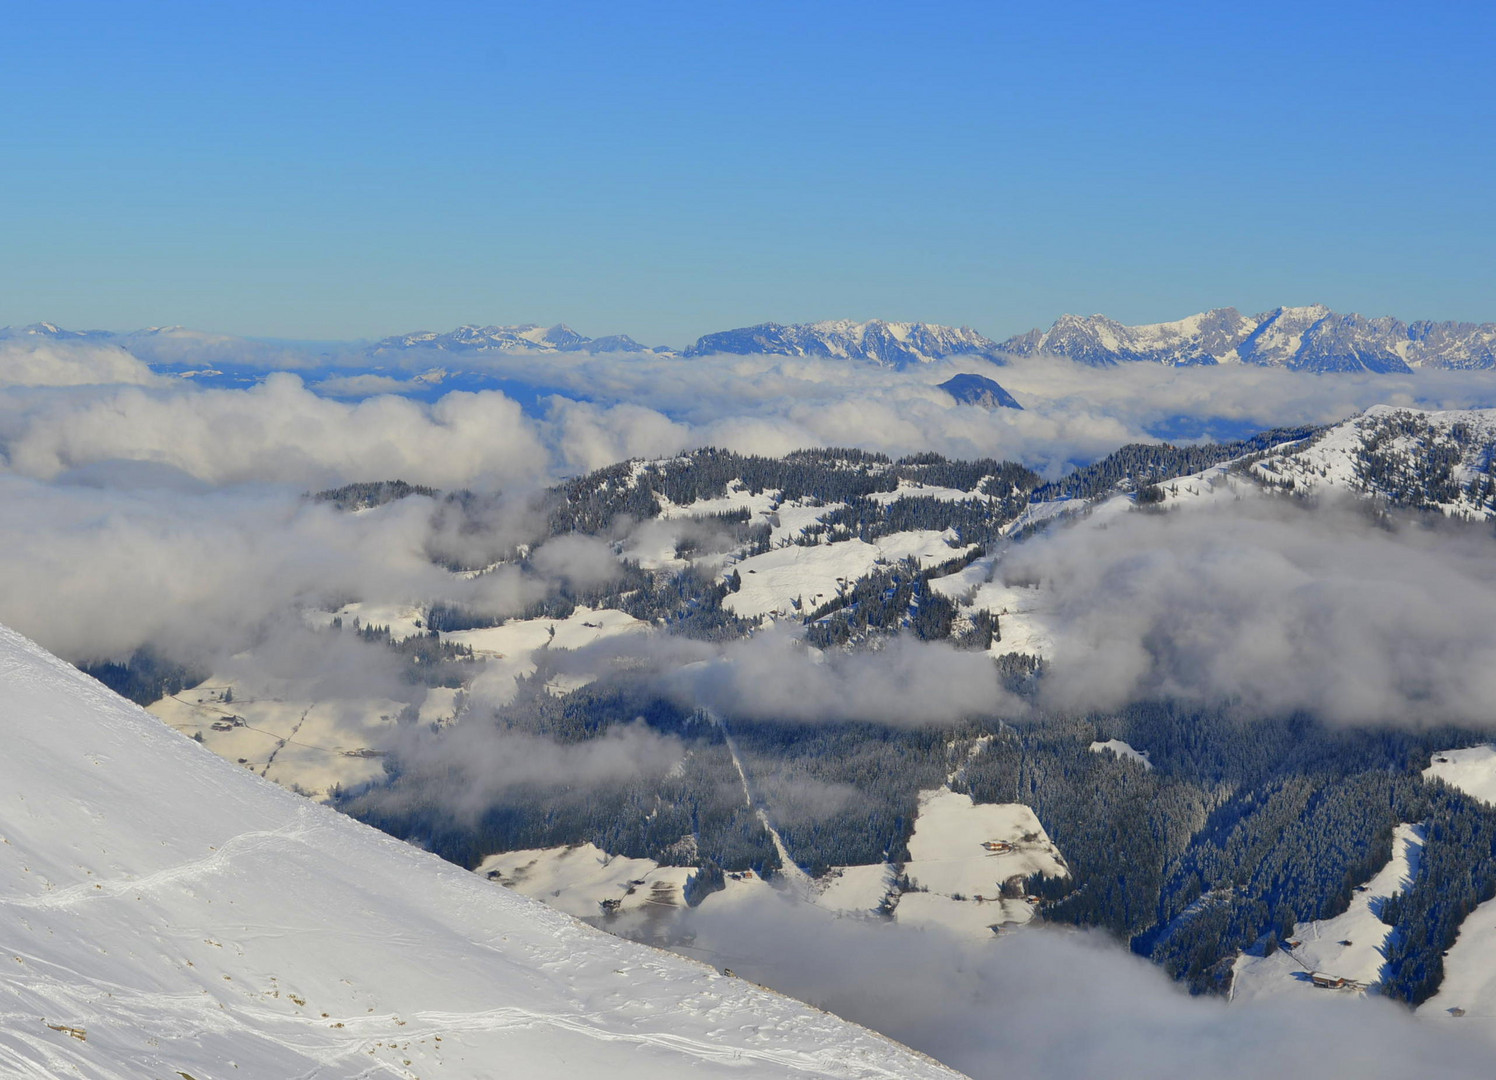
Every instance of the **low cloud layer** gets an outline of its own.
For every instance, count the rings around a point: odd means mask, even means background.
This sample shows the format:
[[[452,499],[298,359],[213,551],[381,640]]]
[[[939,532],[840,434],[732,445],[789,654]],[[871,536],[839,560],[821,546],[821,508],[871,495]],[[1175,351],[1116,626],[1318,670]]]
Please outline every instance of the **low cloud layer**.
[[[61,387],[118,384],[135,384],[150,385],[162,382],[145,363],[117,345],[103,343],[57,342],[47,337],[0,339],[0,386],[25,387]]]
[[[122,460],[161,463],[213,484],[266,482],[321,486],[347,481],[397,478],[444,487],[534,485],[551,474],[551,460],[533,425],[516,403],[498,392],[452,394],[429,406],[397,397],[377,397],[353,404],[324,399],[307,390],[296,375],[276,374],[250,390],[149,390],[131,387],[83,396],[60,394],[19,396],[12,392],[0,399],[0,433],[10,471],[47,480],[70,469],[104,461]]]
[[[692,944],[681,951],[811,1002],[936,1056],[977,1080],[1022,1076],[1040,1080],[1107,1077],[1117,1080],[1285,1078],[1355,1077],[1359,1080],[1402,1080],[1407,1077],[1472,1078],[1490,1076],[1496,1052],[1489,1044],[1418,1021],[1393,1002],[1296,997],[1275,1005],[1230,1005],[1218,999],[1191,998],[1156,969],[1099,935],[1035,928],[979,946],[934,929],[918,930],[870,919],[837,918],[771,894],[725,904],[711,899],[689,916]]]
[[[526,791],[555,804],[564,803],[571,792],[580,795],[638,778],[662,776],[680,762],[685,751],[679,739],[652,731],[642,723],[613,726],[598,737],[576,742],[563,742],[538,735],[496,728],[478,719],[440,732],[416,725],[399,728],[389,746],[399,760],[402,780],[397,786],[376,788],[363,798],[366,810],[408,810],[425,805],[468,825],[506,797]]]
[[[179,381],[157,379],[119,346],[54,340],[7,376],[0,362],[0,382],[14,385],[145,382],[153,389],[94,389],[88,393],[0,394],[0,441],[11,470],[46,477],[71,467],[119,458],[164,462],[211,483],[269,481],[317,484],[392,476],[451,487],[533,482],[634,457],[657,457],[704,445],[775,455],[806,446],[850,445],[897,455],[931,449],[956,457],[997,457],[1022,461],[1049,475],[1161,430],[1189,438],[1204,432],[1240,433],[1260,427],[1334,422],[1376,403],[1440,408],[1496,405],[1496,372],[1313,375],[1247,365],[1178,369],[1142,364],[1095,368],[1052,357],[1026,358],[1000,368],[978,359],[960,359],[898,371],[840,360],[770,356],[671,357],[648,354],[456,354],[417,350],[380,359],[391,365],[374,372],[352,351],[332,355],[191,335],[171,342],[171,360],[190,364],[199,337],[205,363],[228,363],[239,346],[248,367],[323,365],[312,389],[290,374],[269,375],[264,385],[245,390],[203,390]],[[968,370],[996,378],[1023,402],[1024,411],[959,405],[936,384]],[[428,398],[443,386],[443,367],[510,389],[448,394],[427,405],[399,396],[403,392]]]
[[[683,700],[711,706],[728,715],[756,719],[780,719],[806,722],[860,720],[904,726],[954,723],[969,717],[1017,713],[1019,704],[1001,688],[991,660],[983,654],[959,651],[944,643],[924,643],[904,637],[893,638],[879,651],[817,653],[802,647],[790,634],[769,632],[726,646],[717,658],[679,668],[668,681]]]
[[[1496,725],[1496,549],[1487,526],[1374,521],[1356,504],[1310,506],[1292,499],[1263,496],[1244,499],[1226,498],[1164,514],[1133,513],[1059,530],[1014,549],[1002,572],[1043,582],[1047,622],[1058,643],[1045,683],[1049,704],[1066,710],[1105,709],[1148,696],[1231,703],[1254,714],[1303,709],[1337,721],[1408,724],[1448,722]]]

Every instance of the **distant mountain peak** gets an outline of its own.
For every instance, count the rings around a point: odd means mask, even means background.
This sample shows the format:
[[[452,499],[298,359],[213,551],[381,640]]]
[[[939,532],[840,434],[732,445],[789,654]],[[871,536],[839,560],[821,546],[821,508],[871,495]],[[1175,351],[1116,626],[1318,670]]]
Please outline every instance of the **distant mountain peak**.
[[[1232,307],[1214,309],[1167,323],[1126,325],[1103,315],[1061,315],[1047,331],[1034,330],[1007,340],[999,348],[1012,355],[1054,354],[1097,367],[1138,361],[1179,366],[1243,363],[1322,373],[1350,371],[1395,372],[1420,368],[1496,368],[1496,323],[1416,322],[1408,324],[1394,318],[1340,314],[1319,303],[1302,306],[1283,306],[1248,318]]]
[[[504,352],[657,352],[625,335],[612,335],[593,339],[580,334],[564,324],[543,327],[536,323],[507,326],[466,324],[448,332],[422,331],[383,339],[373,346],[372,352],[430,349],[453,352],[499,351]]]
[[[1007,390],[994,380],[978,374],[963,373],[937,385],[950,394],[958,403],[975,405],[991,409],[1000,407],[1022,410],[1022,406]]]
[[[995,342],[968,327],[953,327],[921,322],[895,322],[877,319],[864,321],[844,319],[787,325],[772,322],[705,335],[682,352],[684,356],[767,354],[859,360],[897,369],[929,363],[957,355],[975,355],[1000,364],[1005,362]]]

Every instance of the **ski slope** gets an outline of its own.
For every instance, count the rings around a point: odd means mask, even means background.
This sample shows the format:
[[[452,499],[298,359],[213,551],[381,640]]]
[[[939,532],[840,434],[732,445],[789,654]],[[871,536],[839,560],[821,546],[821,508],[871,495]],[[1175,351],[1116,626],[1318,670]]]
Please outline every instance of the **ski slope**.
[[[0,633],[0,1058],[7,1076],[42,1078],[271,1078],[560,1077],[659,1078],[672,1076],[922,1078],[953,1077],[947,1069],[864,1029],[691,962],[613,938],[288,792],[210,753],[11,631]]]

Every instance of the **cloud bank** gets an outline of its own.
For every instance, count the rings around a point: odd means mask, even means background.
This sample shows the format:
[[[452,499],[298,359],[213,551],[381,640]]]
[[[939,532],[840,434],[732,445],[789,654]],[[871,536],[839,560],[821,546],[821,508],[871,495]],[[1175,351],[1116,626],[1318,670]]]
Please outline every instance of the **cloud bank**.
[[[1496,550],[1488,527],[1372,520],[1358,504],[1316,504],[1264,495],[1241,499],[1229,496],[1163,514],[1130,513],[1055,531],[1016,548],[1002,566],[1005,574],[1041,581],[1057,650],[1045,680],[1047,704],[1063,710],[1109,709],[1140,698],[1170,697],[1203,702],[1228,702],[1255,714],[1303,709],[1336,721],[1411,724],[1448,722],[1496,725]]]
[[[770,895],[726,904],[709,900],[689,916],[690,945],[681,951],[811,1002],[934,1055],[977,1080],[1022,1076],[1042,1080],[1107,1077],[1117,1080],[1301,1078],[1356,1077],[1360,1080],[1398,1080],[1410,1076],[1469,1078],[1490,1076],[1493,1054],[1490,1045],[1416,1020],[1395,1004],[1378,1000],[1294,999],[1278,1005],[1228,1005],[1219,999],[1191,998],[1155,968],[1099,935],[1035,928],[978,946],[934,929],[915,930],[870,919],[837,918],[815,908]]]

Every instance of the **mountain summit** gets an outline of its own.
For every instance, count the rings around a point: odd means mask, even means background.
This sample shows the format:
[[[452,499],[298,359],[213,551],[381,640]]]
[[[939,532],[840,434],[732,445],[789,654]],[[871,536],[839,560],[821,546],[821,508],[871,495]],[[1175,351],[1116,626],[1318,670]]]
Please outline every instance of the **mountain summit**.
[[[1406,323],[1390,317],[1367,318],[1358,314],[1338,314],[1322,304],[1300,307],[1283,307],[1253,316],[1243,316],[1234,308],[1220,308],[1171,322],[1128,326],[1101,315],[1086,316],[1062,315],[1047,332],[1036,329],[1003,342],[1000,350],[1019,357],[1045,352],[1095,366],[1145,361],[1172,366],[1206,365],[1238,362],[1313,372],[1405,372],[1419,367],[1469,369],[1496,368],[1496,324],[1418,321]]]
[[[788,325],[769,323],[704,335],[682,353],[686,356],[767,354],[861,360],[898,369],[960,355],[976,355],[997,364],[1005,363],[994,341],[969,328],[905,322],[833,320],[814,323]]]

